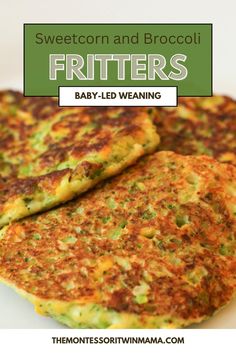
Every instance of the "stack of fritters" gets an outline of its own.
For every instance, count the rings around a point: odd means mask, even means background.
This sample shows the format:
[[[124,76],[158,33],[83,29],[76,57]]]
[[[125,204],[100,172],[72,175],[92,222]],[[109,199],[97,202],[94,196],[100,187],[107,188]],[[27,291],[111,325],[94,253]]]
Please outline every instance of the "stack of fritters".
[[[72,201],[49,211],[13,222],[0,230],[0,279],[32,302],[39,313],[51,316],[62,323],[74,328],[180,328],[207,318],[224,306],[234,297],[236,289],[236,243],[235,239],[236,223],[236,168],[233,164],[235,156],[235,101],[222,97],[181,99],[179,107],[174,109],[110,108],[59,108],[54,98],[25,98],[16,93],[6,92],[0,96],[0,136],[1,164],[0,207],[2,211],[2,226],[10,221],[62,203],[87,190],[103,179],[116,174],[135,162],[141,155],[153,152],[157,147],[159,139],[152,122],[153,117],[161,138],[159,150],[170,149],[180,153],[161,151],[140,159],[133,167],[129,167],[120,175],[100,183],[97,187]],[[184,155],[211,155],[222,161],[229,161],[233,163],[221,163],[209,156],[184,156]]]

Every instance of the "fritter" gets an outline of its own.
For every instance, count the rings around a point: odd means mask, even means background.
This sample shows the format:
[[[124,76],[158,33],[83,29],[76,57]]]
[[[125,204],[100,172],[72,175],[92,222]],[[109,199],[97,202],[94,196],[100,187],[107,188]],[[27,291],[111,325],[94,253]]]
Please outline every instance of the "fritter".
[[[58,107],[57,99],[48,97],[26,98],[19,93],[10,91],[0,92],[0,227],[12,221],[52,207],[73,198],[92,187],[99,181],[120,172],[126,167],[134,163],[140,156],[154,151],[159,141],[159,137],[147,110],[143,108],[109,107],[63,108]]]
[[[159,147],[159,151],[173,151],[185,155],[208,155],[214,157],[220,161],[234,164],[236,167],[236,101],[226,96],[215,96],[211,97],[200,97],[188,98],[190,97],[179,98],[178,107],[170,108],[156,108],[156,114],[155,121],[161,140]]]
[[[101,184],[76,200],[45,213],[24,219],[7,226],[1,231],[0,252],[0,279],[33,303],[40,314],[51,316],[70,327],[79,328],[177,328],[201,321],[211,316],[234,297],[236,288],[236,168],[229,164],[220,163],[208,156],[183,156],[170,152],[159,152],[144,158],[118,176]]]

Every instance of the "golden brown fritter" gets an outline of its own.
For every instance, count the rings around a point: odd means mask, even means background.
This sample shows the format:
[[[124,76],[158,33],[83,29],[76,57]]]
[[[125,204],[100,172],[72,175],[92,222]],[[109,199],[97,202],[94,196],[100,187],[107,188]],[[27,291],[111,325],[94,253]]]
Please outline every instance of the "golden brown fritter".
[[[170,152],[160,152],[145,158],[118,176],[106,182],[74,201],[66,205],[42,214],[16,222],[2,230],[0,245],[0,276],[3,281],[13,287],[35,304],[37,311],[49,315],[71,327],[112,328],[172,328],[185,326],[209,317],[231,300],[235,293],[236,285],[236,168],[229,164],[222,164],[207,156],[183,156]]]
[[[228,162],[236,165],[236,101],[226,96],[215,96],[211,97],[200,97],[188,98],[190,97],[179,98],[179,102],[178,107],[172,108],[160,108],[156,109],[156,113],[155,122],[161,138],[161,142],[158,149],[161,151],[173,151],[185,155],[201,155],[205,154],[214,157],[222,162]]]
[[[48,97],[26,98],[19,93],[9,91],[0,92],[0,227],[14,220],[52,207],[73,198],[92,187],[99,181],[120,172],[126,167],[134,163],[140,156],[154,151],[159,141],[159,137],[146,109],[141,108],[109,107],[62,108],[58,107],[56,99]]]

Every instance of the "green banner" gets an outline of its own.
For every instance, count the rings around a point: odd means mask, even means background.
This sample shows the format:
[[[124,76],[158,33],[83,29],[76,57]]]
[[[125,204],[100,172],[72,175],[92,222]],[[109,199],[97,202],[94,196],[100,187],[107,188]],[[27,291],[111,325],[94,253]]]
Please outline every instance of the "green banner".
[[[178,86],[178,96],[212,96],[212,24],[207,24],[24,24],[24,95],[29,96],[57,96],[59,86],[164,86]]]

